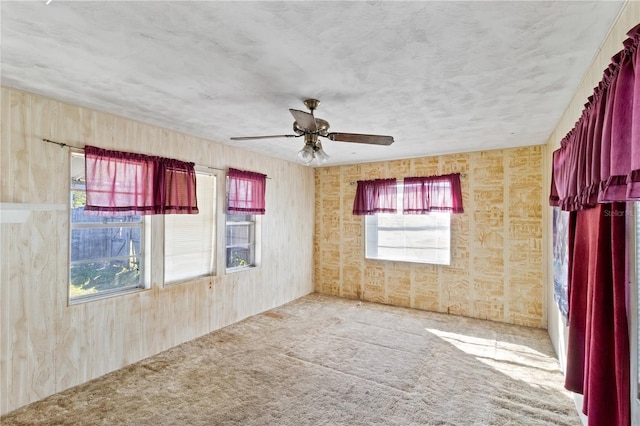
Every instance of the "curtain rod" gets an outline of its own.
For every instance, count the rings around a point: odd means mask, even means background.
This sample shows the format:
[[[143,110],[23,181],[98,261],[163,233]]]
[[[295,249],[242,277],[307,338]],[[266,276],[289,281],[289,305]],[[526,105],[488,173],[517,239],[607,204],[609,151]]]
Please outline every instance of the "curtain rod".
[[[84,150],[84,148],[81,148],[61,142],[54,141],[43,137],[42,141],[58,145],[62,148],[64,147],[68,147],[80,150]],[[204,167],[210,169],[222,171],[226,172],[229,170],[227,169],[220,168],[208,166],[198,166],[200,167]],[[268,179],[272,179],[273,178],[267,176],[266,178]]]
[[[83,150],[83,148],[79,148],[65,143],[55,141],[45,138],[43,138],[42,141],[49,143],[55,144],[60,146],[61,148],[65,147],[69,147],[77,149]]]
[[[467,176],[467,174],[465,173],[460,173],[460,177],[462,178],[466,178]],[[351,181],[350,180],[349,185],[354,185],[358,182],[356,181]],[[398,179],[401,181],[404,179]]]

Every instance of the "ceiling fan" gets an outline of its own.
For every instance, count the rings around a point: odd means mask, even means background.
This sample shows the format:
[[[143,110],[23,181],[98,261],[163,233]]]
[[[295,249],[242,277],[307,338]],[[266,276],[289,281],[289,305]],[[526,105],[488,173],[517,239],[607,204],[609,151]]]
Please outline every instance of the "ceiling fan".
[[[320,101],[316,99],[306,99],[304,103],[310,111],[310,113],[304,111],[293,109],[288,109],[295,120],[293,124],[294,134],[259,136],[235,137],[229,138],[232,140],[245,140],[279,138],[292,138],[304,136],[305,144],[303,148],[298,153],[298,157],[300,161],[308,165],[316,158],[320,164],[325,163],[329,157],[323,149],[318,137],[324,137],[332,141],[346,142],[379,145],[391,145],[394,141],[392,136],[373,135],[350,133],[328,132],[330,126],[328,122],[313,115],[314,111],[318,106]]]

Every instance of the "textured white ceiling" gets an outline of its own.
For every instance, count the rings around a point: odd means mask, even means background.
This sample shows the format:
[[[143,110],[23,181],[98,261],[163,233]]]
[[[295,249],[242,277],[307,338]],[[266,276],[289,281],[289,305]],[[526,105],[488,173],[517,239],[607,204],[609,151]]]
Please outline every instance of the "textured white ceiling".
[[[76,1],[44,0],[24,2],[1,1],[1,60],[2,84],[180,131],[292,161],[303,144],[302,139],[278,139],[232,142],[229,137],[291,133],[292,120],[288,108],[305,109],[301,101],[310,96],[322,100],[316,116],[330,121],[332,131],[393,135],[396,143],[387,147],[323,141],[330,165],[461,152],[545,143],[622,6],[622,2],[544,1],[457,2],[296,2]]]

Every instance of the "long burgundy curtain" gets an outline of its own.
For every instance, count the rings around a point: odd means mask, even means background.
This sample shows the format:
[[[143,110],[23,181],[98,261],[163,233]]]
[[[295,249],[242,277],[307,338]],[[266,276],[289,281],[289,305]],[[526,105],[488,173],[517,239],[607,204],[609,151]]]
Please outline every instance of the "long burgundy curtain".
[[[140,154],[108,150],[92,146],[85,146],[86,205],[84,211],[90,214],[102,216],[146,215],[155,214],[197,214],[196,181],[194,164],[171,159]]]
[[[640,61],[638,49],[640,42],[640,24],[629,32],[622,51],[615,55],[573,129],[562,139],[560,148],[553,153],[552,183],[549,200],[551,205],[570,211],[568,296],[569,302],[569,332],[566,388],[585,395],[583,410],[588,416],[589,424],[628,425],[630,420],[629,367],[629,342],[626,307],[628,254],[626,250],[625,218],[627,214],[626,202],[640,200]]]
[[[424,214],[434,211],[449,211],[455,213],[463,213],[463,207],[461,186],[459,173],[445,175],[424,177],[409,177],[404,179],[403,192],[403,214]]]
[[[357,185],[353,208],[353,215],[371,215],[377,213],[397,213],[397,187],[395,178],[388,179],[380,179],[361,181],[357,181]]]
[[[626,308],[626,287],[625,266],[627,259],[625,248],[625,203],[599,204],[592,209],[570,212],[570,241],[569,322],[568,355],[565,388],[584,395],[582,411],[588,416],[589,425],[629,425],[629,347]]]
[[[261,215],[265,214],[265,208],[266,202],[265,198],[266,192],[266,175],[254,172],[246,171],[230,168],[228,172],[228,195],[227,212],[233,214],[252,214]]]

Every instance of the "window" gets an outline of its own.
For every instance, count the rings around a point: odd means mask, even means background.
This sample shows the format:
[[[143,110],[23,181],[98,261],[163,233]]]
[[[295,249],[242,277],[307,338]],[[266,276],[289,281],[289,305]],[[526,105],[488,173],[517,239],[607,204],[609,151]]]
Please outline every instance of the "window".
[[[214,271],[215,202],[216,194],[216,178],[212,174],[196,171],[196,188],[199,214],[176,214],[164,216],[165,230],[164,240],[165,250],[165,264],[164,269],[165,283],[169,283],[204,276],[212,275]]]
[[[230,272],[250,268],[258,265],[260,256],[260,218],[265,212],[265,201],[266,175],[258,173],[229,168],[226,183],[226,237],[225,241],[226,251],[226,271]]]
[[[77,153],[71,153],[70,221],[70,239],[69,298],[71,302],[145,288],[144,262],[145,252],[145,220],[140,216],[130,216],[108,217],[83,214],[86,198],[84,172],[84,155]]]
[[[400,182],[397,186],[397,213],[380,213],[365,216],[365,258],[398,261],[450,265],[450,212],[432,212],[428,214],[402,214],[403,198],[403,186]]]
[[[255,266],[256,264],[256,231],[257,223],[255,215],[227,214],[226,223],[226,265],[227,271],[237,270]]]

